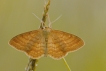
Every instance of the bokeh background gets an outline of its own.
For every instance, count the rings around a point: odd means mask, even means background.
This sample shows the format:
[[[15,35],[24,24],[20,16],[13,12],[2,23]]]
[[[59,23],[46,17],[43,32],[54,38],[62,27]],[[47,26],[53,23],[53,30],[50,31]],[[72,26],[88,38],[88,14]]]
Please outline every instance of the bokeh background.
[[[62,15],[62,17],[54,23],[52,24],[52,28],[68,32],[76,35],[82,38],[85,42],[85,46],[79,50],[75,52],[69,53],[65,58],[67,61],[72,71],[106,71],[106,0],[50,0],[52,1],[50,7],[49,13],[51,21],[55,20],[58,16]],[[8,41],[13,37],[18,34],[29,31],[34,30],[39,28],[40,22],[32,13],[34,13],[40,18],[42,18],[42,14],[44,5],[44,0],[0,0],[0,71],[25,71],[25,67],[27,66],[28,60],[29,58],[22,52],[18,51],[14,49],[10,46],[8,45]],[[52,58],[48,57],[43,57],[39,59],[38,64],[36,71],[68,71],[67,67],[66,66],[63,61],[64,60],[53,60]]]

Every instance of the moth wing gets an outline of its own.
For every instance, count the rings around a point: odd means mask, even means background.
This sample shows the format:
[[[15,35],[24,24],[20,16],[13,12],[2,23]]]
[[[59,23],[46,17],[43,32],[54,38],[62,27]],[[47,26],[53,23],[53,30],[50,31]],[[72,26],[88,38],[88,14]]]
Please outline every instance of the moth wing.
[[[72,34],[57,30],[51,30],[50,35],[49,33],[48,47],[48,55],[53,58],[56,59],[61,59],[63,57],[67,55],[67,53],[78,49],[82,47],[84,45],[84,41],[80,38],[79,37]]]
[[[19,50],[23,51],[30,57],[34,59],[37,59],[44,55],[44,46],[43,48],[44,44],[44,37],[42,35],[42,31],[40,30],[35,30],[33,31],[32,31],[20,34],[12,38],[9,42],[10,45]]]

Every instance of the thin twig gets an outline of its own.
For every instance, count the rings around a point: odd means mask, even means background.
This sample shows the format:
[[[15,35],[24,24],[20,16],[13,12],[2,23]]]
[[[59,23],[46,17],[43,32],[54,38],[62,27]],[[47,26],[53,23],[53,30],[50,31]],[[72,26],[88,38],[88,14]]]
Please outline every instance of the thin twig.
[[[34,71],[37,65],[37,61],[39,60],[35,59],[29,58],[28,66],[26,67],[26,71]]]

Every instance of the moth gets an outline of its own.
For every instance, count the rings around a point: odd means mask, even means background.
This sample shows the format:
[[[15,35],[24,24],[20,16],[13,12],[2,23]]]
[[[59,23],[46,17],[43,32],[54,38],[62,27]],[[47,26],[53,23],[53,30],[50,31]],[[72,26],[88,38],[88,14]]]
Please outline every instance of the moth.
[[[10,45],[17,49],[26,53],[30,58],[34,59],[38,59],[43,56],[47,56],[45,57],[49,56],[53,58],[54,59],[60,59],[64,57],[70,52],[77,50],[83,46],[84,45],[84,41],[80,38],[77,36],[63,31],[57,30],[53,30],[53,29],[49,27],[44,27],[46,28],[41,29],[43,28],[39,28],[38,30],[35,30],[23,33],[16,36],[12,38],[9,42]]]

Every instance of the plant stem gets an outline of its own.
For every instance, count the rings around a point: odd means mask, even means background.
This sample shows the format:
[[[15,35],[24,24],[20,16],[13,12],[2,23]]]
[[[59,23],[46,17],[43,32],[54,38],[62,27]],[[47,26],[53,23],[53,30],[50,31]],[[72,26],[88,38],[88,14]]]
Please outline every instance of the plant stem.
[[[69,71],[71,71],[71,70],[66,60],[65,59],[64,57],[63,60]]]
[[[29,58],[28,66],[26,67],[26,71],[34,71],[37,65],[38,64],[36,64],[38,60],[36,59]]]
[[[40,27],[42,29],[46,28],[45,27],[45,23],[48,15],[48,12],[50,4],[50,0],[47,1],[49,2],[45,4],[44,9],[42,20]]]
[[[42,20],[40,27],[42,29],[46,28],[45,27],[45,24],[47,16],[48,16],[48,12],[50,4],[50,0],[47,1],[49,2],[45,4],[44,9]],[[34,71],[37,65],[38,64],[36,64],[38,60],[36,59],[29,58],[28,66],[26,67],[26,71]]]

